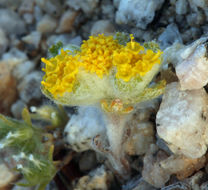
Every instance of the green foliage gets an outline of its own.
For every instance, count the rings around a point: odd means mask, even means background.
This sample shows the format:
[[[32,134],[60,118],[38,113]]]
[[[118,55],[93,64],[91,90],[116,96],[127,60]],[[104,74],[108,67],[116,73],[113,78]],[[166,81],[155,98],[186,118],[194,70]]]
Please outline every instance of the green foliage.
[[[142,45],[147,49],[150,49],[155,52],[158,52],[156,51],[160,50],[160,48],[159,44],[154,41],[149,41],[151,42],[146,42]]]
[[[114,37],[117,41],[118,39],[119,44],[123,45],[127,45],[125,44],[130,41],[130,39],[129,34],[122,32],[117,32]]]
[[[63,48],[63,43],[59,41],[60,42],[58,42],[50,47],[49,50],[49,51],[53,58],[54,57],[57,55],[58,55],[60,49]]]
[[[43,143],[42,141],[45,134],[46,134],[44,130],[36,126],[33,126],[31,122],[30,114],[27,109],[23,109],[22,115],[23,121],[19,121],[11,118],[0,115],[0,150],[4,148],[10,148],[15,154],[11,157],[17,162],[16,170],[23,174],[24,178],[27,180],[27,184],[18,184],[16,185],[29,186],[33,186],[37,185],[39,190],[44,190],[46,185],[52,180],[57,171],[53,162],[53,146],[48,143]]]
[[[17,157],[19,156],[22,160],[26,161],[25,162],[24,166],[20,164],[16,166],[19,168],[17,168],[22,174],[23,172],[24,177],[27,181],[27,183],[25,184],[19,183],[16,185],[23,186],[33,186],[37,185],[38,186],[38,190],[44,190],[46,186],[52,179],[56,173],[57,171],[53,163],[52,156],[53,151],[53,147],[51,147],[51,149],[48,154],[48,156],[38,155],[33,156],[33,154],[25,155],[23,153],[22,157],[21,154],[15,157],[19,158]]]
[[[39,108],[33,107],[32,111],[31,118],[37,120],[43,120],[49,122],[52,126],[52,128],[57,128],[55,127],[63,128],[66,124],[67,123],[69,118],[68,117],[64,109],[61,105],[54,106],[50,105],[44,105]]]

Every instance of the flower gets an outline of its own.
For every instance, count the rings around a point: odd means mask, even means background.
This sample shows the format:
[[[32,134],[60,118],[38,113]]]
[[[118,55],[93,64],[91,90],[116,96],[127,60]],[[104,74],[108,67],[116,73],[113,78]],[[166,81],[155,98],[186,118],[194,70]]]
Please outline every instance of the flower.
[[[113,63],[116,67],[117,65],[117,70],[116,77],[122,79],[126,82],[127,82],[132,78],[136,76],[142,77],[143,76],[152,69],[152,67],[156,64],[160,64],[161,62],[160,58],[162,51],[154,52],[150,49],[145,50],[143,46],[138,43],[134,41],[134,37],[132,35],[131,37],[131,41],[129,42],[118,51],[115,52],[113,56]]]
[[[161,56],[162,52],[156,46],[154,42],[150,44],[142,45],[135,41],[133,35],[130,35],[130,42],[128,37],[121,39],[127,39],[126,43],[122,40],[116,38],[120,35],[110,36],[105,36],[102,34],[97,36],[90,36],[88,40],[84,40],[80,48],[79,48],[74,52],[61,49],[60,54],[48,59],[43,58],[41,59],[46,65],[44,69],[45,75],[42,82],[43,89],[43,93],[55,100],[56,102],[69,105],[76,105],[94,103],[104,98],[120,98],[127,99],[138,96],[147,86],[158,71],[161,60]]]
[[[46,67],[42,70],[45,71],[45,75],[43,81],[41,82],[44,87],[52,94],[56,97],[58,95],[63,95],[66,91],[68,92],[72,92],[77,72],[78,72],[78,67],[79,63],[78,58],[77,56],[73,56],[69,54],[69,51],[65,51],[61,48],[61,53],[58,55],[49,59],[49,60],[42,58],[41,61],[45,63]]]
[[[88,71],[92,73],[96,73],[98,76],[102,78],[104,74],[108,74],[110,69],[112,68],[113,59],[113,55],[114,51],[117,51],[123,46],[118,43],[119,42],[112,37],[114,36],[106,36],[102,35],[94,36],[90,36],[88,41],[83,41],[83,43],[81,46],[81,54],[80,52],[82,66]]]

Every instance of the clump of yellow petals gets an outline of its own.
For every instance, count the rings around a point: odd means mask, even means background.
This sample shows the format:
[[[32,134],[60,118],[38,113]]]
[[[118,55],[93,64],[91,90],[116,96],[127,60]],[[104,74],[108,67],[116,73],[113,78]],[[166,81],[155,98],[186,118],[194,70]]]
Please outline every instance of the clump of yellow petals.
[[[87,41],[83,41],[83,43],[81,46],[80,56],[81,64],[85,69],[87,71],[91,73],[95,73],[101,78],[102,78],[104,74],[108,74],[110,69],[112,68],[113,58],[113,54],[115,50],[118,50],[123,46],[118,43],[119,42],[112,37],[114,36],[104,36],[103,34],[96,36],[90,36],[88,40]]]
[[[63,93],[68,92],[72,92],[75,81],[76,75],[78,71],[79,61],[78,63],[78,58],[77,56],[73,56],[69,54],[69,51],[65,51],[61,48],[61,53],[58,55],[47,60],[48,59],[42,58],[41,61],[45,64],[45,68],[42,70],[45,71],[45,75],[42,82],[41,82],[45,89],[51,93],[55,97],[58,95],[63,95]]]
[[[49,59],[41,58],[42,62],[44,62],[46,66],[43,70],[45,71],[45,75],[42,82],[44,89],[51,93],[55,97],[59,95],[62,96],[66,92],[72,92],[74,88],[77,79],[76,77],[78,72],[81,68],[87,72],[94,73],[101,78],[105,75],[109,74],[110,70],[115,69],[116,71],[116,78],[122,79],[123,81],[128,82],[131,78],[136,77],[141,77],[145,75],[149,71],[150,71],[155,64],[160,64],[161,60],[160,58],[162,53],[160,50],[154,51],[150,49],[146,49],[145,47],[134,41],[134,37],[130,35],[131,39],[132,40],[125,45],[121,45],[113,36],[104,36],[103,34],[96,36],[90,36],[88,40],[85,41],[84,40],[79,52],[78,50],[74,56],[68,51],[61,50],[60,54],[56,56]]]
[[[155,64],[159,64],[161,63],[161,59],[160,58],[162,53],[159,49],[157,52],[152,51],[154,50],[148,49],[146,50],[143,46],[138,43],[134,41],[134,38],[131,34],[131,41],[126,44],[126,45],[119,49],[119,51],[115,51],[113,55],[113,63],[117,68],[116,78],[122,79],[126,82],[127,82],[133,77],[137,76],[141,77],[145,75],[148,71],[150,71]]]

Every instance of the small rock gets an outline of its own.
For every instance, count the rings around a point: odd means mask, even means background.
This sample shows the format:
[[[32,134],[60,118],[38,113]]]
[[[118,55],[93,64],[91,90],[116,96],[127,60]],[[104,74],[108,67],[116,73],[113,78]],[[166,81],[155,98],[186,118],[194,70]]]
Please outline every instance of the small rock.
[[[75,37],[71,39],[70,38],[69,44],[73,44],[79,46],[81,45],[82,41],[82,37],[81,36],[77,36]]]
[[[49,36],[46,42],[47,46],[49,47],[59,42],[62,42],[64,46],[65,45],[69,44],[69,43],[71,39],[71,35],[69,34],[60,34],[58,35],[53,35]]]
[[[137,185],[138,186],[131,190],[156,190],[156,188],[154,188],[154,187],[143,180]]]
[[[21,100],[22,100],[26,103],[33,99],[37,99],[41,98],[42,94],[40,88],[40,84],[42,79],[43,73],[39,71],[34,71],[27,75],[26,76],[17,87],[18,89]]]
[[[28,35],[23,37],[22,40],[23,41],[28,44],[33,45],[34,45],[37,50],[38,48],[40,43],[41,37],[41,33],[37,31],[34,31]]]
[[[166,186],[160,189],[163,190],[191,190],[191,188],[189,184],[182,182],[176,182],[176,183]]]
[[[170,174],[166,171],[160,166],[160,161],[164,160],[168,157],[165,152],[160,151],[158,152],[154,150],[153,152],[151,149],[155,147],[151,146],[150,151],[144,156],[143,164],[144,166],[143,168],[142,175],[145,181],[146,181],[155,187],[159,188],[163,187],[170,177]]]
[[[170,1],[170,5],[167,6],[167,4],[165,5],[164,6],[163,10],[161,11],[162,15],[160,18],[159,24],[160,23],[164,25],[162,26],[167,26],[168,24],[176,22],[175,21],[175,17],[177,16],[176,11],[175,5],[176,1],[174,0],[170,0],[169,3]]]
[[[131,24],[135,25],[136,23],[136,26],[142,29],[146,29],[147,25],[153,21],[155,14],[156,11],[160,9],[164,1],[165,0],[156,0],[158,1],[150,0],[149,1],[143,0],[131,0],[125,1],[127,0],[121,0],[119,6],[118,10],[116,14],[116,23],[121,24]]]
[[[34,8],[34,16],[36,23],[40,22],[43,16],[43,12],[40,8],[40,7],[36,5]]]
[[[115,29],[112,23],[108,20],[98,20],[100,21],[96,21],[93,25],[91,31],[91,35],[95,35],[95,36],[99,34],[103,34],[107,35],[111,34],[115,32]]]
[[[64,12],[60,19],[58,27],[56,30],[57,33],[63,33],[70,32],[72,30],[75,19],[78,14],[78,12],[70,10],[69,10],[65,12]]]
[[[178,83],[174,82],[167,85],[165,92],[163,96],[162,102],[156,116],[157,132],[160,137],[165,140],[168,146],[172,152],[176,154],[183,155],[190,158],[199,158],[204,155],[207,149],[206,145],[207,143],[206,131],[207,121],[206,119],[207,115],[207,111],[208,97],[204,89],[195,90],[189,91],[180,91],[180,87]]]
[[[143,39],[144,31],[147,32],[149,32],[149,30],[147,31],[137,28],[131,28],[130,31],[131,35],[132,33],[134,37],[139,39],[139,41],[142,41]]]
[[[177,82],[178,81],[178,77],[177,77],[175,72],[173,71],[172,70],[170,66],[169,68],[162,70],[161,70],[160,74],[161,72],[161,79],[165,80],[166,81],[166,85],[167,84],[174,82]]]
[[[3,29],[0,28],[0,55],[2,55],[6,50],[9,44],[8,38],[7,37]]]
[[[88,21],[83,24],[82,23],[81,29],[80,27],[81,33],[83,38],[88,39],[89,38],[91,29],[94,22],[90,20]]]
[[[141,180],[139,184],[134,188],[131,190],[155,190],[157,189],[145,181],[143,180]]]
[[[3,7],[8,7],[13,10],[19,9],[18,8],[20,5],[22,1],[23,0],[15,0],[17,1],[9,0],[1,0],[0,2],[0,6]]]
[[[35,68],[35,63],[31,61],[27,61],[23,62],[19,63],[21,64],[16,65],[14,69],[13,70],[13,75],[17,80],[21,80],[22,79],[30,72]]]
[[[18,10],[18,11],[20,15],[27,13],[33,13],[35,2],[34,1],[36,0],[29,0],[31,1],[25,0],[23,0]]]
[[[16,101],[16,102],[12,104],[11,109],[12,114],[15,118],[20,119],[21,119],[21,115],[22,111],[26,106],[26,104],[21,100],[20,100]]]
[[[59,188],[58,188],[56,183],[53,179],[46,187],[45,190],[59,190]]]
[[[186,16],[186,20],[188,24],[189,25],[193,27],[198,27],[202,25],[206,22],[206,17],[203,11],[198,11],[196,12],[190,13],[190,14]]]
[[[78,111],[78,115],[73,115],[66,126],[64,133],[66,143],[74,150],[78,152],[86,151],[87,150],[92,149],[91,143],[92,143],[93,138],[97,136],[98,135],[105,135],[106,131],[105,130],[105,125],[104,120],[102,114],[102,112],[98,109],[94,107],[80,107]]]
[[[172,154],[172,153],[164,140],[158,137],[158,136],[156,133],[157,139],[156,144],[160,149],[164,151],[170,155]]]
[[[114,6],[112,5],[112,1],[110,0],[104,0],[106,1],[101,1],[101,6],[100,4],[101,8],[103,17],[102,15],[103,20],[104,19],[107,19],[114,20],[114,15],[115,17],[114,12]]]
[[[106,190],[110,189],[110,186],[112,182],[114,177],[113,176],[112,172],[108,171],[103,167],[105,166],[102,166],[98,168],[97,169],[90,172],[89,175],[81,177],[76,185],[73,189],[76,190]]]
[[[184,181],[187,182],[191,187],[191,189],[196,190],[203,190],[199,188],[201,187],[200,186],[203,182],[203,178],[206,176],[204,172],[200,171],[194,174],[194,175],[189,178],[188,178]]]
[[[180,15],[185,14],[187,13],[187,9],[188,5],[187,0],[179,0],[175,2],[177,3],[175,5],[176,9],[176,13]]]
[[[207,0],[188,0],[190,5],[194,5],[203,9],[206,9],[208,7],[208,3]]]
[[[176,13],[175,19],[175,23],[177,23],[177,24],[180,29],[184,27],[182,26],[186,26],[187,24],[185,17],[185,15],[177,14]]]
[[[202,34],[203,33],[202,28],[196,27],[192,27],[189,29],[184,31],[181,35],[182,39],[183,39],[183,43],[186,44],[190,42],[191,41],[196,40],[200,38]]]
[[[208,181],[203,183],[202,183],[200,187],[200,190],[207,190],[208,188]]]
[[[189,37],[189,38],[192,37],[190,38],[194,40],[191,41],[199,39],[202,35],[202,29],[201,28],[196,26],[197,27],[192,27],[190,28],[191,34]]]
[[[16,48],[11,48],[9,52],[4,53],[2,56],[2,60],[4,61],[11,62],[9,63],[11,66],[15,66],[15,65],[20,63],[21,62],[26,61],[28,58],[25,52],[21,51]]]
[[[129,124],[130,133],[129,136],[125,142],[124,146],[127,154],[132,155],[140,155],[144,154],[148,151],[150,146],[154,141],[154,128],[152,123],[150,122],[135,122],[131,121]]]
[[[49,33],[54,31],[57,25],[57,23],[56,19],[55,19],[48,15],[44,15],[46,16],[43,16],[39,22],[37,24],[37,28],[36,26],[37,31],[39,31],[41,33],[46,34],[44,33]]]
[[[198,40],[186,48],[184,51],[189,51],[189,56],[184,58],[181,62],[180,61],[176,67],[176,74],[178,77],[180,81],[181,89],[184,90],[200,89],[208,83],[208,69],[207,50],[207,42],[203,42],[205,41],[204,37],[201,42]],[[181,54],[183,53],[182,51]]]
[[[140,122],[148,122],[152,113],[154,113],[154,112],[153,108],[150,108],[146,107],[148,108],[139,109],[133,114],[131,122],[134,124],[132,125],[136,125]]]
[[[143,34],[143,38],[142,36],[143,40],[144,41],[153,41],[151,40],[156,38],[155,33],[153,30],[149,30],[149,31],[146,32],[146,30]]]
[[[97,165],[96,156],[95,152],[89,151],[85,152],[84,152],[82,156],[81,154],[81,158],[79,160],[79,167],[82,172],[85,172],[91,170]]]
[[[137,176],[133,178],[132,178],[129,180],[128,181],[125,185],[122,186],[122,190],[155,190],[157,189],[145,181],[144,180],[140,175],[138,176]]]
[[[17,97],[16,81],[14,77],[12,76],[11,69],[9,66],[8,62],[0,62],[0,98],[0,113],[7,114],[11,113],[10,112],[10,106],[16,101]]]
[[[0,9],[0,28],[4,29],[8,34],[22,34],[26,32],[25,23],[21,19],[18,14],[13,11],[9,9]]]
[[[169,24],[163,33],[159,36],[158,40],[160,43],[161,48],[164,49],[176,42],[182,43],[182,39],[180,35],[180,33],[176,24]]]
[[[120,7],[119,6],[119,4],[121,0],[113,0],[113,3],[116,8]]]
[[[81,9],[86,15],[91,14],[97,7],[100,0],[84,0],[86,1],[80,0],[75,0],[77,1],[71,0],[67,0],[66,3],[68,6],[76,10],[77,10]]]
[[[10,170],[2,160],[1,158],[0,160],[0,172],[1,170],[0,175],[0,189],[3,190],[10,189],[9,186],[10,188],[12,181],[13,183],[15,179],[16,181],[17,175],[15,175],[15,173]]]
[[[187,158],[183,156],[173,155],[160,162],[161,167],[166,171],[171,174],[175,174],[178,179],[181,180],[182,180],[190,176],[196,171],[197,171],[202,168],[203,168],[206,162],[206,157],[204,156],[200,158],[194,159]]]
[[[163,60],[162,67],[165,71],[166,70],[169,68],[169,64],[173,65],[173,67],[176,67],[177,63],[181,61],[182,60],[181,56],[178,55],[180,55],[180,51],[185,47],[183,44],[177,43],[175,43],[171,46],[167,47],[164,51]],[[174,74],[175,76],[175,71]]]
[[[24,13],[23,16],[22,16],[26,24],[32,24],[34,19],[34,18],[33,14],[29,13]]]
[[[62,13],[62,6],[60,1],[54,0],[35,0],[36,4],[37,5],[38,5],[40,9],[41,9],[47,13],[52,16],[56,16],[57,17],[61,15]]]

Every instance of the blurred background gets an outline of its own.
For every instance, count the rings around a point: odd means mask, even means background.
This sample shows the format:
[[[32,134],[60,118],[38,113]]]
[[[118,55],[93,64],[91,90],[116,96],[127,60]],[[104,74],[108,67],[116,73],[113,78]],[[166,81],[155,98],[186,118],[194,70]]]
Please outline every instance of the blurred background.
[[[40,106],[50,101],[42,95],[40,88],[40,84],[43,75],[42,69],[41,57],[47,57],[49,47],[54,44],[60,41],[65,45],[70,43],[78,46],[91,35],[106,34],[112,34],[115,32],[123,32],[133,34],[137,41],[141,42],[155,40],[160,43],[162,50],[176,42],[187,44],[207,34],[208,30],[208,2],[205,0],[0,0],[0,113],[17,119],[21,119],[21,113],[24,107]],[[7,170],[5,165],[0,164],[0,190],[9,189],[4,187],[13,179],[12,173]],[[52,189],[56,187],[52,185],[47,189]]]

